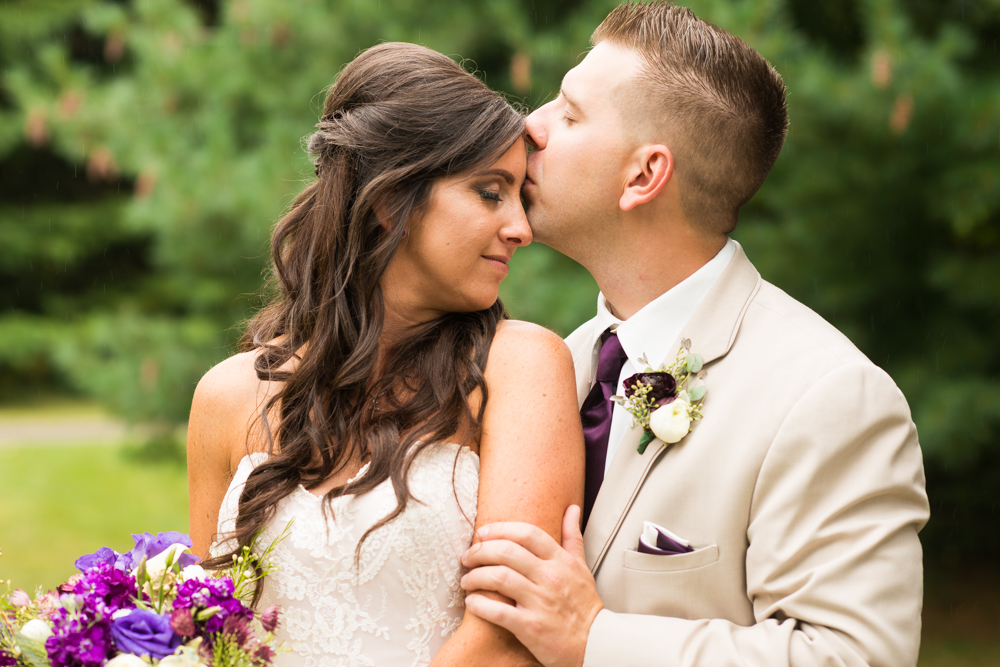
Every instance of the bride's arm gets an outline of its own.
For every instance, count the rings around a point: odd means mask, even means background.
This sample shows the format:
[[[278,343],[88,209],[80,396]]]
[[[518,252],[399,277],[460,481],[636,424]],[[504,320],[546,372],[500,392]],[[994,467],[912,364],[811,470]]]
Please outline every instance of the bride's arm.
[[[584,450],[572,358],[563,341],[553,333],[539,326],[523,322],[509,321],[500,324],[491,349],[486,371],[488,398],[480,444],[481,469],[476,527],[499,521],[521,521],[536,524],[560,542],[562,517],[569,504],[582,504],[584,481]],[[432,667],[483,665],[514,665],[537,664],[531,655],[506,631],[466,612],[461,626],[432,661]]]

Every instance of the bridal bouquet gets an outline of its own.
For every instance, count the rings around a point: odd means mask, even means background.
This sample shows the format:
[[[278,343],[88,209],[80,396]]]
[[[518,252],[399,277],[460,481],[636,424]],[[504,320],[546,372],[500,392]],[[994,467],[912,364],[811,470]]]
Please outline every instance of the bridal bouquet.
[[[199,559],[188,552],[192,540],[182,533],[134,534],[135,548],[123,555],[106,547],[76,560],[77,573],[55,591],[38,593],[33,599],[24,590],[9,591],[0,601],[0,667],[151,667],[245,667],[270,665],[275,655],[274,634],[278,624],[279,609],[274,606],[257,615],[249,605],[255,582],[273,570],[267,558],[275,544],[271,545],[259,556],[248,546],[228,570],[208,573],[198,564]]]

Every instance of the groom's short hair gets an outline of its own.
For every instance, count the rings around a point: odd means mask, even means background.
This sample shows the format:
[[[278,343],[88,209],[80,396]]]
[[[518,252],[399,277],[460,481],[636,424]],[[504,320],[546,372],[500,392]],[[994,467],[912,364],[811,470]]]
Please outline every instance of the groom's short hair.
[[[645,63],[637,80],[619,85],[616,100],[628,126],[643,134],[640,139],[666,143],[673,154],[684,214],[696,224],[714,232],[728,233],[736,227],[738,211],[762,185],[783,145],[788,125],[784,81],[762,56],[737,37],[696,17],[689,9],[656,0],[648,4],[626,3],[613,10],[592,35],[591,42],[595,45],[603,41],[637,52]]]

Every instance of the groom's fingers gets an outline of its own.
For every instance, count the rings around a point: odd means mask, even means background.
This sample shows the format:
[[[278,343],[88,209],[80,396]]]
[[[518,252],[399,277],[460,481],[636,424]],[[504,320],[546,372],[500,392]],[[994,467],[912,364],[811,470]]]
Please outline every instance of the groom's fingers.
[[[519,573],[528,580],[537,581],[543,565],[542,560],[518,543],[504,539],[479,542],[469,548],[462,557],[462,565],[471,569],[480,568],[484,566],[505,566]]]
[[[576,505],[571,505],[566,511],[563,518],[562,531],[562,547],[570,554],[581,561],[585,562],[585,553],[582,533],[580,528],[581,520],[581,508]]]
[[[535,587],[529,580],[515,570],[505,566],[483,566],[471,570],[463,576],[460,583],[461,587],[467,591],[490,591],[499,593],[514,601],[519,606],[535,603],[533,592]]]
[[[483,595],[472,593],[466,597],[465,604],[468,611],[483,619],[509,631],[517,637],[525,636],[525,626],[524,611],[513,605],[491,599]]]
[[[549,559],[554,557],[561,549],[560,545],[546,532],[532,524],[520,522],[498,522],[481,527],[476,533],[483,543],[495,540],[508,540],[519,545],[541,559]]]

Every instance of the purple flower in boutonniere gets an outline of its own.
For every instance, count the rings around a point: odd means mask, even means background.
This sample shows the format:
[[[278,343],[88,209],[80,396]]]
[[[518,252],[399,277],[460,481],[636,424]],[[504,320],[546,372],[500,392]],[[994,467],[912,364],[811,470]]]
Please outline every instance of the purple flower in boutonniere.
[[[633,375],[624,381],[625,398],[631,398],[640,383],[649,387],[648,398],[653,401],[658,401],[662,399],[672,399],[676,394],[676,381],[670,373],[661,371],[662,372],[644,372]]]
[[[624,407],[633,417],[636,425],[642,426],[643,430],[637,450],[641,455],[653,438],[659,438],[668,445],[678,442],[691,431],[691,424],[702,418],[701,407],[706,391],[703,381],[705,374],[701,355],[690,352],[691,340],[684,339],[674,363],[669,369],[662,367],[658,370],[652,369],[645,357],[638,360],[646,366],[645,371],[629,377],[624,383],[624,396],[612,396],[613,400]]]

